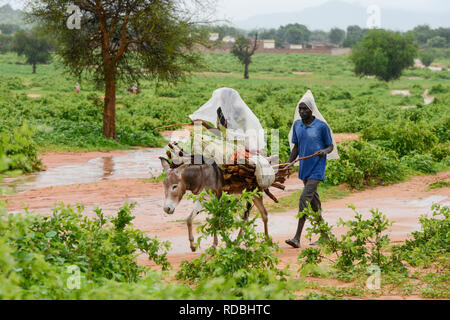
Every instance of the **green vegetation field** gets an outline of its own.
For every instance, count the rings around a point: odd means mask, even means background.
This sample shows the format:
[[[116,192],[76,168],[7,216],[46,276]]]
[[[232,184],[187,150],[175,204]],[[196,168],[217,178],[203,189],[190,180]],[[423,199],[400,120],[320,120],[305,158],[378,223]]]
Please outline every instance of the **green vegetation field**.
[[[400,80],[387,84],[374,79],[355,77],[347,56],[285,54],[275,55],[264,54],[256,55],[250,68],[250,80],[242,79],[243,69],[230,54],[204,54],[205,65],[184,82],[175,85],[157,84],[149,79],[140,82],[141,95],[126,94],[124,89],[132,84],[121,84],[118,92],[117,111],[118,142],[102,138],[103,92],[88,82],[81,82],[81,95],[74,92],[75,79],[68,78],[57,62],[38,68],[37,74],[16,55],[0,55],[0,172],[32,172],[40,169],[38,154],[44,151],[65,151],[125,149],[134,146],[160,147],[165,143],[155,127],[188,122],[188,115],[208,100],[215,89],[226,86],[236,89],[262,122],[263,128],[280,130],[281,160],[287,160],[289,149],[287,137],[297,102],[308,89],[312,90],[319,108],[335,133],[361,133],[361,139],[339,145],[341,160],[328,163],[326,184],[359,188],[396,182],[414,174],[430,174],[450,168],[450,72],[415,68],[406,71]],[[166,256],[168,246],[132,227],[132,206],[126,205],[113,217],[105,217],[99,208],[94,219],[83,216],[83,208],[59,206],[50,217],[9,214],[0,206],[0,299],[289,299],[298,298],[298,290],[311,290],[305,299],[340,299],[347,296],[360,297],[377,294],[364,289],[367,267],[376,262],[387,281],[382,290],[407,295],[414,291],[424,298],[449,298],[449,207],[433,208],[436,216],[421,219],[422,229],[405,244],[394,246],[381,234],[390,224],[383,215],[374,211],[370,220],[363,220],[355,212],[355,220],[346,224],[350,232],[340,239],[333,237],[331,227],[311,221],[313,234],[329,237],[330,242],[315,249],[303,250],[299,258],[299,272],[293,275],[278,268],[276,254],[278,246],[255,232],[253,220],[245,223],[235,217],[245,209],[248,193],[240,199],[228,198],[208,204],[211,215],[201,230],[204,237],[219,233],[226,242],[225,246],[181,265],[177,273],[164,274],[136,265],[137,251],[144,253],[158,269],[170,269]],[[347,288],[318,287],[306,279],[311,276],[337,279],[357,284]],[[66,269],[77,264],[84,284],[81,290],[68,289],[65,285],[72,275]],[[244,227],[246,236],[236,239],[227,238],[227,233]],[[422,94],[426,91],[435,98],[433,104],[425,105]],[[339,257],[324,267],[322,261],[327,254]],[[411,96],[392,95],[391,90],[410,90]],[[293,199],[284,199],[287,206]],[[438,63],[449,63],[444,59]]]

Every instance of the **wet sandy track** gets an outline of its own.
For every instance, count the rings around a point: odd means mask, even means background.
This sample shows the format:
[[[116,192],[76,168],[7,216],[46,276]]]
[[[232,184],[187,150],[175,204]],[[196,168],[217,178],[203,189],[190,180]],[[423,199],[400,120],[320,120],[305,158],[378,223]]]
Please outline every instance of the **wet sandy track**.
[[[114,214],[126,202],[136,202],[134,225],[149,235],[173,243],[168,259],[176,268],[183,259],[191,259],[199,255],[190,252],[185,221],[193,207],[192,201],[182,200],[174,215],[168,216],[162,211],[164,192],[162,183],[152,183],[147,178],[158,175],[163,171],[158,157],[166,155],[164,149],[142,148],[134,150],[103,152],[75,153],[71,152],[57,153],[43,153],[41,157],[47,171],[13,179],[6,179],[1,185],[10,187],[16,194],[0,197],[0,201],[6,199],[9,212],[21,212],[26,207],[38,214],[48,215],[58,202],[72,205],[81,204],[85,206],[85,213],[92,216],[94,207],[101,207],[105,214]],[[427,192],[426,189],[430,183],[443,179],[450,180],[450,170],[434,176],[426,176],[416,177],[406,182],[386,187],[379,187],[351,194],[348,198],[328,202],[323,205],[325,219],[334,225],[340,218],[351,219],[354,215],[348,204],[353,204],[364,217],[369,217],[371,208],[378,208],[396,223],[389,231],[392,241],[402,241],[413,231],[418,229],[418,219],[421,214],[429,213],[432,203],[449,204],[450,188],[439,189]],[[269,215],[269,232],[284,250],[279,254],[282,265],[295,265],[299,251],[286,246],[284,240],[294,235],[297,225],[296,210]],[[293,175],[285,184],[287,188],[284,193],[277,189],[271,191],[278,197],[301,189],[303,184]],[[180,141],[190,136],[189,128],[172,132],[162,132],[168,141]],[[359,139],[357,134],[335,134],[338,143],[345,141]],[[197,224],[204,221],[206,214],[202,212],[196,221]],[[258,231],[263,232],[262,220],[258,220]],[[149,264],[144,258],[139,258],[141,264]],[[303,236],[302,245],[307,246],[308,242]],[[341,233],[346,230],[337,227],[336,232]],[[210,245],[211,241],[207,241],[202,249]]]

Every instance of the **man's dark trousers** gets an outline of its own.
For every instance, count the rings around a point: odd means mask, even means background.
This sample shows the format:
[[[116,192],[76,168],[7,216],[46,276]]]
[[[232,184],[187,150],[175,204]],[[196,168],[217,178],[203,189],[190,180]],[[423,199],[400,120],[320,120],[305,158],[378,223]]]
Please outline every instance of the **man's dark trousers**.
[[[299,213],[303,212],[308,206],[309,202],[313,211],[317,212],[322,210],[321,204],[320,197],[317,190],[319,185],[321,181],[314,179],[309,179],[311,180],[303,181],[305,186],[300,198],[299,203]],[[300,239],[304,224],[306,220],[305,216],[299,219],[298,228],[294,239],[300,242]]]

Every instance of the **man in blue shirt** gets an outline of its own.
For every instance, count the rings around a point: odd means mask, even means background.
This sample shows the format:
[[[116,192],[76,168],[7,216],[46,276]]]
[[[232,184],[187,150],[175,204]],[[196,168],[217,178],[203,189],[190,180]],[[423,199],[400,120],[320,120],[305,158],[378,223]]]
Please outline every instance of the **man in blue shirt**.
[[[306,103],[302,102],[299,106],[299,112],[301,119],[294,123],[292,141],[294,145],[289,161],[291,163],[299,157],[310,156],[318,151],[318,157],[311,158],[300,162],[299,179],[303,180],[305,186],[299,201],[299,213],[303,212],[309,202],[313,210],[317,212],[321,210],[321,206],[320,197],[317,191],[318,184],[325,181],[325,173],[327,157],[334,149],[331,131],[327,124],[313,116],[313,111]],[[300,248],[300,238],[306,219],[304,215],[299,221],[297,231],[293,239],[285,241],[286,243],[295,248]]]

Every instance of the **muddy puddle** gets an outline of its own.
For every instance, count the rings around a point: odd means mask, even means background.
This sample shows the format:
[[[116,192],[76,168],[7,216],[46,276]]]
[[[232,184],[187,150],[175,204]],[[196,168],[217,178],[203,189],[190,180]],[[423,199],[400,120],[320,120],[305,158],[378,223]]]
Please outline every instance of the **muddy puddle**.
[[[48,170],[17,178],[6,178],[0,184],[0,186],[6,187],[11,192],[16,193],[20,193],[36,189],[51,187],[82,184],[109,180],[132,179],[139,178],[149,178],[153,176],[158,176],[163,172],[159,158],[165,155],[165,150],[161,148],[144,149],[127,151],[120,155],[103,156],[91,159],[86,162],[74,163],[66,165],[49,168]]]

